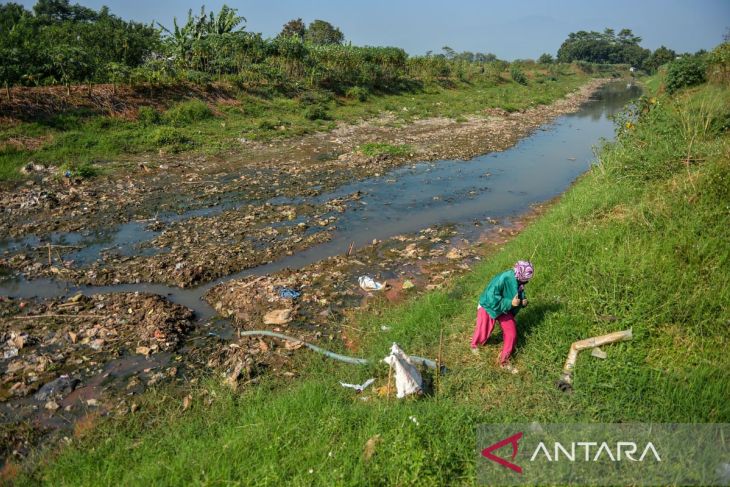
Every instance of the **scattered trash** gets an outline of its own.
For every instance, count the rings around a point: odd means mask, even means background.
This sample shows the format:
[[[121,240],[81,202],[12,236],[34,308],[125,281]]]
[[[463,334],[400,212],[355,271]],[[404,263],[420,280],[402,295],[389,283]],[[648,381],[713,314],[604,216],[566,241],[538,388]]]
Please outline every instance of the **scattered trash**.
[[[409,418],[408,419],[412,421],[416,426],[419,426],[420,424],[415,416],[409,416]]]
[[[340,383],[342,387],[355,389],[354,390],[359,393],[361,392],[375,381],[374,377],[367,380],[362,384],[352,384],[341,382]]]
[[[451,260],[455,260],[465,258],[466,254],[463,250],[456,248],[451,248],[446,255],[446,258]]]
[[[385,284],[376,281],[369,276],[360,276],[358,279],[359,284],[362,289],[369,292],[372,291],[380,291],[385,288]]]
[[[415,287],[414,283],[410,280],[405,280],[402,285],[402,289],[407,290]]]
[[[288,323],[292,320],[293,309],[289,308],[285,308],[271,311],[265,314],[263,318],[264,324],[271,325],[280,325]]]
[[[284,299],[289,299],[293,300],[297,299],[301,296],[301,292],[290,288],[283,287],[278,290],[278,296]]]
[[[605,359],[607,358],[607,354],[602,350],[598,347],[594,348],[593,348],[591,352],[591,356],[601,359]]]
[[[381,438],[380,434],[376,434],[367,440],[364,447],[363,452],[363,458],[365,461],[369,461],[375,453],[377,445],[381,442]]]
[[[422,394],[422,389],[423,379],[417,369],[410,357],[404,353],[396,343],[393,343],[390,355],[382,360],[395,370],[395,379],[398,399],[414,394]]]
[[[391,327],[386,325],[381,325],[380,329],[382,330],[380,331],[386,332],[391,331]]]
[[[621,331],[577,341],[571,344],[570,350],[564,366],[562,375],[556,385],[558,389],[564,392],[572,392],[572,376],[578,354],[582,350],[591,348],[595,349],[599,346],[616,342],[632,340],[632,330]]]

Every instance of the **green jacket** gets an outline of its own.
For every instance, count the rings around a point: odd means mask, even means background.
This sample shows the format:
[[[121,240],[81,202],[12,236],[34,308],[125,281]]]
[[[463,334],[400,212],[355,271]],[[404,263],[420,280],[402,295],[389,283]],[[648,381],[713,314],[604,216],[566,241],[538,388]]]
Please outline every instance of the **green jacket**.
[[[515,295],[519,294],[520,300],[525,299],[525,295],[524,291],[518,292],[518,283],[513,268],[503,272],[492,279],[479,298],[479,305],[494,319],[503,314],[511,311],[514,316],[522,306],[512,307],[511,302]]]

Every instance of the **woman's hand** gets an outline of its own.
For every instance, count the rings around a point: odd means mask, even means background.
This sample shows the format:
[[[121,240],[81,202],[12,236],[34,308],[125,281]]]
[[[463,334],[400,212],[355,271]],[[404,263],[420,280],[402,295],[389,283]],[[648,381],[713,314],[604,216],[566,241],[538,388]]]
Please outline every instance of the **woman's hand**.
[[[519,295],[515,295],[515,296],[512,300],[511,305],[512,303],[512,307],[516,307],[520,305],[521,299],[520,301]]]
[[[522,307],[526,307],[528,305],[528,301],[525,297],[525,299],[522,299],[521,303]]]

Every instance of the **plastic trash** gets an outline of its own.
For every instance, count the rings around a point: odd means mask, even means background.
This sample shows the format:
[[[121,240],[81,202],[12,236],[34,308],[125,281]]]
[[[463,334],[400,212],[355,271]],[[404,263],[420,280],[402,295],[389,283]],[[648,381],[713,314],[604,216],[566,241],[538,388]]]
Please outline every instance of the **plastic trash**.
[[[383,361],[388,364],[394,369],[397,394],[398,399],[414,394],[421,394],[423,390],[423,379],[410,357],[404,353],[396,343],[393,343],[390,355],[384,358]]]
[[[376,281],[369,276],[360,276],[358,279],[359,284],[362,289],[366,291],[379,291],[385,289],[385,284]]]
[[[594,357],[601,359],[606,359],[607,357],[607,353],[602,350],[598,347],[592,349],[591,354]]]
[[[297,299],[301,296],[301,292],[290,288],[282,287],[283,288],[279,288],[278,293],[281,298],[285,299],[289,299],[293,300]]]
[[[362,384],[352,384],[341,382],[340,381],[341,386],[347,388],[351,388],[355,390],[359,393],[361,392],[375,381],[374,377],[369,379],[367,380]]]

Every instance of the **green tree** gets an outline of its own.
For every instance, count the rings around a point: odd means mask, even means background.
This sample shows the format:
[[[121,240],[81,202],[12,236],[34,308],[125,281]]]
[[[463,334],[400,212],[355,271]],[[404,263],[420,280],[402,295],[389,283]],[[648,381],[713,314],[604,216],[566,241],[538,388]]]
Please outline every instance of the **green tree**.
[[[554,59],[552,55],[548,53],[544,53],[538,58],[538,62],[541,64],[552,64],[554,63]]]
[[[315,20],[309,24],[305,34],[305,40],[316,45],[341,45],[344,41],[344,34],[337,28],[328,22],[321,20]]]
[[[655,72],[659,67],[674,60],[676,57],[676,52],[662,45],[653,52],[646,60],[644,64],[645,69],[651,72]]]
[[[296,37],[300,39],[300,40],[304,40],[306,32],[306,27],[304,23],[301,18],[290,20],[290,21],[283,25],[282,31],[280,32],[279,37],[285,38],[290,37]]]

